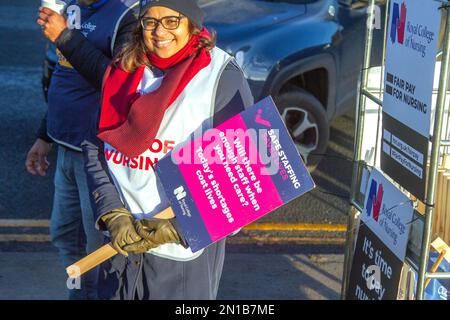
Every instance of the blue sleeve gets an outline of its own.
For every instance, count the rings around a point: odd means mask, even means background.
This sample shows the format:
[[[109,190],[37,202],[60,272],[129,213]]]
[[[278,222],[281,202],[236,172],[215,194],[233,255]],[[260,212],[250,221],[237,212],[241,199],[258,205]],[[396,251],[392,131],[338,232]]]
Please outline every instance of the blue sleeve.
[[[114,185],[112,178],[109,173],[104,154],[103,142],[96,137],[96,126],[92,128],[81,145],[85,163],[85,169],[87,176],[88,187],[90,192],[90,198],[94,213],[95,225],[97,229],[104,230],[105,227],[100,219],[103,215],[111,211],[111,210],[124,207],[119,194]]]
[[[79,73],[98,90],[100,91],[104,74],[106,69],[111,62],[112,58],[111,54],[106,55],[85,37],[80,30],[66,28],[61,34],[55,43],[63,55],[73,66],[78,73]],[[139,12],[139,6],[135,6],[127,12],[123,18],[119,22],[117,33],[113,47],[114,47],[112,55],[115,56],[127,41],[137,23]]]

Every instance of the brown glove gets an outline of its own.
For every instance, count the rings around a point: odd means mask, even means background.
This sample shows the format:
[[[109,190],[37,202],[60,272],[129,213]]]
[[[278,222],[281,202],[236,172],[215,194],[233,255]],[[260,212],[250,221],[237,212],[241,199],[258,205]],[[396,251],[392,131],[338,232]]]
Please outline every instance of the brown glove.
[[[176,229],[174,227],[170,220],[166,219],[144,219],[146,220],[135,221],[135,228],[138,234],[143,238],[141,241],[125,246],[124,250],[134,253],[142,253],[146,252],[151,249],[155,248],[163,244],[170,243],[175,243],[180,244],[182,240]]]
[[[142,240],[142,238],[137,232],[133,223],[135,220],[131,214],[127,209],[123,208],[118,208],[120,209],[115,209],[101,217],[101,219],[104,223],[110,234],[111,242],[112,246],[121,254],[128,257],[128,253],[122,249],[127,245],[135,243]]]

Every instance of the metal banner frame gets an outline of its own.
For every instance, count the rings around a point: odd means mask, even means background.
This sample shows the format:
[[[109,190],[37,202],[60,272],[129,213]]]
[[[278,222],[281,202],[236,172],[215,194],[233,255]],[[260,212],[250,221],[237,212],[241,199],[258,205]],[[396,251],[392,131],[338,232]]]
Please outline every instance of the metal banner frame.
[[[364,169],[375,166],[378,152],[379,131],[381,124],[381,118],[382,100],[369,91],[368,85],[373,37],[373,27],[368,26],[366,33],[365,49],[355,120],[355,139],[352,178],[350,196],[350,208],[348,217],[341,298],[345,298],[348,285],[350,269],[353,257],[356,222],[358,214],[363,211],[363,196],[360,192],[361,175]],[[407,256],[406,261],[418,274],[416,299],[421,301],[424,297],[426,279],[450,279],[450,272],[427,272],[429,258],[435,200],[438,167],[441,159],[441,146],[447,149],[450,145],[450,133],[442,140],[442,134],[444,118],[445,103],[448,92],[449,79],[450,47],[450,0],[420,0],[424,1],[437,1],[442,3],[440,10],[446,10],[446,21],[442,27],[445,28],[442,51],[438,53],[442,58],[434,121],[433,133],[430,137],[431,149],[428,172],[428,179],[426,183],[425,212],[423,216],[424,224],[418,266],[412,259]],[[363,136],[365,122],[366,106],[367,98],[377,104],[378,110],[378,116],[375,149],[374,165],[369,164],[362,158]],[[385,0],[386,7],[383,43],[383,52],[381,69],[380,98],[383,91],[384,73],[390,4],[391,0]],[[375,14],[376,0],[369,0],[368,20],[374,22]],[[450,118],[447,113],[447,121],[446,130],[450,129]],[[402,187],[396,184],[399,189],[406,191]],[[420,204],[416,200],[415,207]]]

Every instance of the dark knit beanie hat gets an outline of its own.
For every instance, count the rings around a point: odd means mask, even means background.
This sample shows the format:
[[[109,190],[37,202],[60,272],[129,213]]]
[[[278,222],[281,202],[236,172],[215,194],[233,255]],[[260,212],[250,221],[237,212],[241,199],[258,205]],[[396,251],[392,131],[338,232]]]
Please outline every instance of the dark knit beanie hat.
[[[185,16],[197,27],[201,30],[203,22],[204,14],[203,12],[197,4],[196,0],[140,0],[140,18],[143,17],[148,9],[155,6],[159,6],[166,7],[181,13]]]

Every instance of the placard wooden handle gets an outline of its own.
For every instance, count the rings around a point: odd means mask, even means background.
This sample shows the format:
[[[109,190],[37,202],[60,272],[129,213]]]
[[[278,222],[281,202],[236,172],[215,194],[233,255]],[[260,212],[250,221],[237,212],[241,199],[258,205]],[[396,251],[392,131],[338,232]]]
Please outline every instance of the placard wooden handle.
[[[114,256],[118,253],[112,246],[110,243],[108,243],[70,266],[66,268],[66,272],[70,278],[76,278],[94,268],[98,265]]]
[[[73,264],[66,268],[66,272],[70,278],[76,278],[82,275],[100,264],[116,255],[118,252],[114,249],[110,243],[101,247],[95,251]],[[155,215],[155,218],[164,219],[169,219],[175,216],[173,211],[171,207],[169,207]]]

